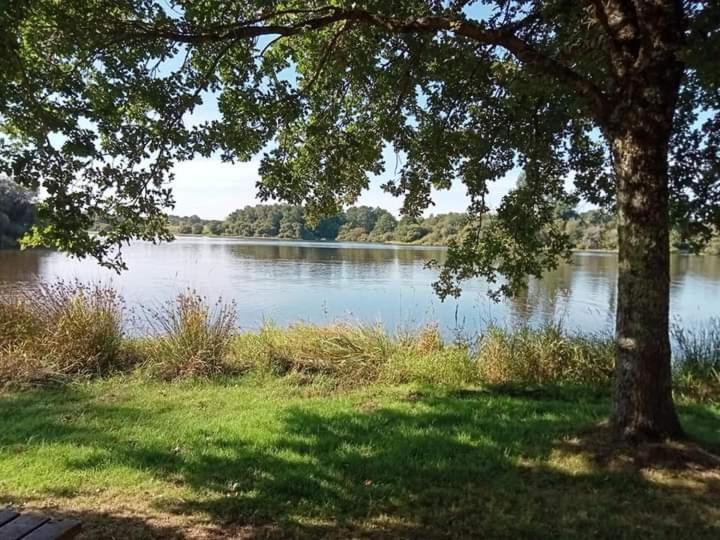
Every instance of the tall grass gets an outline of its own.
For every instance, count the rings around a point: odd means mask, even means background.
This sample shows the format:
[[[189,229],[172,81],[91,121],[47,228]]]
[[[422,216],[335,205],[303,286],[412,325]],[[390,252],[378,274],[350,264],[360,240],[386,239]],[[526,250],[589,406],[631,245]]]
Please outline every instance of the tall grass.
[[[710,370],[720,371],[720,318],[711,318],[703,324],[692,328],[686,328],[677,323],[672,324],[671,333],[676,349],[676,355],[682,367],[695,371]]]
[[[602,335],[572,335],[556,324],[550,324],[538,329],[525,327],[513,330],[504,329],[500,327],[492,327],[479,338],[477,357],[477,365],[480,379],[489,384],[507,384],[511,383],[534,384],[567,382],[576,384],[605,386],[609,384],[612,378],[614,362],[614,345],[611,337]]]
[[[285,329],[268,322],[256,333],[248,333],[237,336],[233,342],[232,361],[242,370],[294,377],[300,381],[322,380],[338,387],[358,386],[381,382],[392,383],[420,383],[454,385],[468,384],[476,380],[474,365],[468,348],[446,346],[436,326],[429,326],[414,332],[406,331],[397,336],[389,335],[380,325],[340,324],[321,326],[305,323],[295,324]]]
[[[257,370],[278,375],[293,374],[302,378],[321,376],[330,377],[345,384],[357,384],[377,380],[382,367],[399,346],[380,326],[337,324],[327,326],[319,326],[301,323],[282,329],[271,322],[265,324],[259,332],[240,335],[234,340],[232,354],[235,364],[244,370]]]
[[[25,300],[24,296],[16,296],[4,297],[0,296],[0,351],[5,351],[30,340],[39,333],[39,323],[28,303]]]
[[[76,281],[70,282],[59,281],[52,284],[42,284],[30,292],[14,297],[0,299],[0,379],[31,379],[40,375],[55,376],[79,375],[83,376],[104,375],[116,368],[122,359],[121,349],[124,336],[123,320],[124,302],[113,288],[98,284],[90,285]]]
[[[144,312],[151,335],[138,339],[125,337],[123,319],[126,312],[122,299],[112,288],[75,282],[39,286],[32,294],[0,299],[0,382],[75,376],[101,376],[140,365],[146,376],[167,379],[235,374],[245,372],[294,377],[298,382],[322,382],[340,388],[382,383],[415,383],[449,385],[532,385],[565,383],[607,389],[613,378],[615,345],[612,336],[599,334],[572,334],[558,325],[514,329],[491,327],[474,341],[446,343],[436,325],[392,335],[378,325],[346,324],[317,325],[302,323],[283,328],[268,322],[258,332],[236,332],[235,304],[218,301],[213,304],[193,291],[180,294],[176,299]],[[678,395],[704,401],[720,399],[720,320],[716,319],[692,330],[673,325],[675,391]]]
[[[676,388],[680,389],[683,394],[698,400],[720,399],[720,318],[711,318],[704,324],[691,328],[686,328],[677,323],[673,324],[671,330],[675,350],[674,375]]]
[[[225,360],[235,328],[235,303],[224,304],[221,299],[211,305],[207,299],[190,290],[178,295],[175,300],[164,304],[158,309],[148,309],[146,315],[147,322],[152,334],[151,338],[143,341],[148,371],[163,378],[170,379],[192,376],[206,376],[217,375],[227,370]]]

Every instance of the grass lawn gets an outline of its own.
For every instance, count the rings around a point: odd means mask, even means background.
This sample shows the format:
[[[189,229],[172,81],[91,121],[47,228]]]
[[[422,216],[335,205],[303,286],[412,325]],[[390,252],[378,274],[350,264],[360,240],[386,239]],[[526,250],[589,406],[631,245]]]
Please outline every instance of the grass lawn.
[[[619,454],[601,460],[592,428],[607,414],[607,399],[575,391],[452,390],[414,386],[377,386],[335,394],[314,386],[295,386],[283,379],[247,378],[220,382],[165,383],[119,378],[46,390],[0,393],[0,504],[78,516],[86,522],[84,538],[410,537],[560,538],[583,537],[720,538],[720,471],[698,451],[699,459],[672,459],[673,447],[656,447],[659,463],[651,448],[635,460]],[[720,407],[682,406],[683,421],[692,435],[709,447],[720,445]],[[687,457],[693,447],[675,449]]]

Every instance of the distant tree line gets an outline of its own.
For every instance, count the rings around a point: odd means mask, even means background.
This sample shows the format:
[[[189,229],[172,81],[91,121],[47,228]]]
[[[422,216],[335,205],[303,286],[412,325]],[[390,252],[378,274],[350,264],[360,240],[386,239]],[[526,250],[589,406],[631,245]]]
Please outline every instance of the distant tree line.
[[[420,245],[445,246],[452,240],[460,238],[468,225],[468,216],[463,213],[448,213],[419,218],[403,217],[398,219],[385,209],[363,206],[351,207],[337,215],[323,219],[315,224],[310,223],[301,207],[281,204],[247,206],[234,211],[224,220],[206,220],[196,216],[168,216],[171,231],[176,234],[186,234],[264,238],[374,242],[396,242]],[[557,216],[576,249],[613,250],[617,248],[616,218],[614,214],[596,209],[579,212],[573,208],[558,208]],[[6,178],[0,177],[0,249],[17,247],[19,238],[31,228],[35,218],[33,194]],[[720,255],[720,234],[715,234],[704,250],[706,254]],[[675,250],[689,247],[678,228],[672,231],[672,245]],[[97,222],[97,229],[107,227],[103,222]]]
[[[27,190],[19,186],[7,178],[0,176],[0,249],[18,247],[18,241],[30,228],[34,221],[34,214],[33,195]]]
[[[617,248],[617,224],[615,214],[600,210],[591,210],[580,213],[571,210],[558,217],[564,222],[564,228],[576,249],[590,250],[594,249],[613,250]],[[671,229],[671,250],[689,250],[692,245],[679,227]],[[720,232],[716,232],[702,251],[706,254],[720,255]]]
[[[222,235],[259,238],[377,242],[399,242],[420,245],[447,245],[451,240],[460,238],[468,224],[468,216],[463,213],[445,213],[422,218],[403,217],[398,219],[385,209],[364,206],[352,207],[335,216],[324,219],[313,225],[307,221],[302,207],[279,204],[248,206],[233,212],[224,220],[204,220],[195,215],[185,217],[169,216],[171,230],[176,234],[187,234]],[[577,249],[613,250],[617,248],[616,215],[603,210],[595,209],[580,212],[572,208],[558,208],[557,217]],[[705,250],[705,253],[720,255],[720,234],[716,234]],[[689,247],[678,230],[673,230],[673,249],[683,249]]]
[[[417,219],[406,217],[398,219],[385,209],[364,206],[352,207],[337,215],[312,223],[307,219],[302,208],[289,205],[276,204],[250,206],[234,211],[223,221],[202,219],[196,215],[183,217],[169,216],[171,230],[176,234],[226,235],[259,238],[377,242],[399,242],[429,245],[445,245],[462,232],[467,223],[467,215],[459,213],[451,213]]]

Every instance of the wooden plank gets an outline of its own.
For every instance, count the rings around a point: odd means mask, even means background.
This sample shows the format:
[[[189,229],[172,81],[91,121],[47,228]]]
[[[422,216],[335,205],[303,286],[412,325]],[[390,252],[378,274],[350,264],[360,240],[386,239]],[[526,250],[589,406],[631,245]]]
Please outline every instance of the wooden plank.
[[[30,514],[24,514],[8,522],[0,528],[0,540],[19,540],[48,521],[49,521],[49,518]]]
[[[16,518],[19,514],[16,512],[9,510],[0,510],[0,526],[1,526],[10,521]]]
[[[22,538],[22,540],[68,540],[75,537],[79,532],[81,528],[81,522],[73,519],[63,519],[65,520],[49,521],[33,531],[28,535]]]

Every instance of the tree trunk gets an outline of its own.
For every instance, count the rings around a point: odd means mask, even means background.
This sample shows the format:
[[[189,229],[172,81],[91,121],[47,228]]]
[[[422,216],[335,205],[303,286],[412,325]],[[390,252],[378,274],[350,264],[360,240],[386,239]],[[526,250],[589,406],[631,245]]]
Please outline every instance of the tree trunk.
[[[667,143],[654,137],[650,139],[631,131],[615,138],[613,145],[617,182],[619,258],[618,263],[618,297],[616,323],[616,371],[613,422],[616,435],[620,438],[633,440],[678,437],[683,433],[673,403],[671,387],[671,356],[669,336],[669,233],[667,161]]]
[[[632,441],[681,437],[683,433],[672,399],[672,371],[669,332],[669,202],[668,153],[676,104],[684,70],[678,54],[683,41],[684,17],[682,3],[676,0],[659,0],[655,2],[629,4],[637,7],[628,11],[625,3],[608,3],[610,26],[614,33],[616,49],[613,60],[619,86],[607,131],[611,142],[614,161],[617,197],[618,233],[618,290],[616,324],[616,375],[612,422],[617,437]]]

